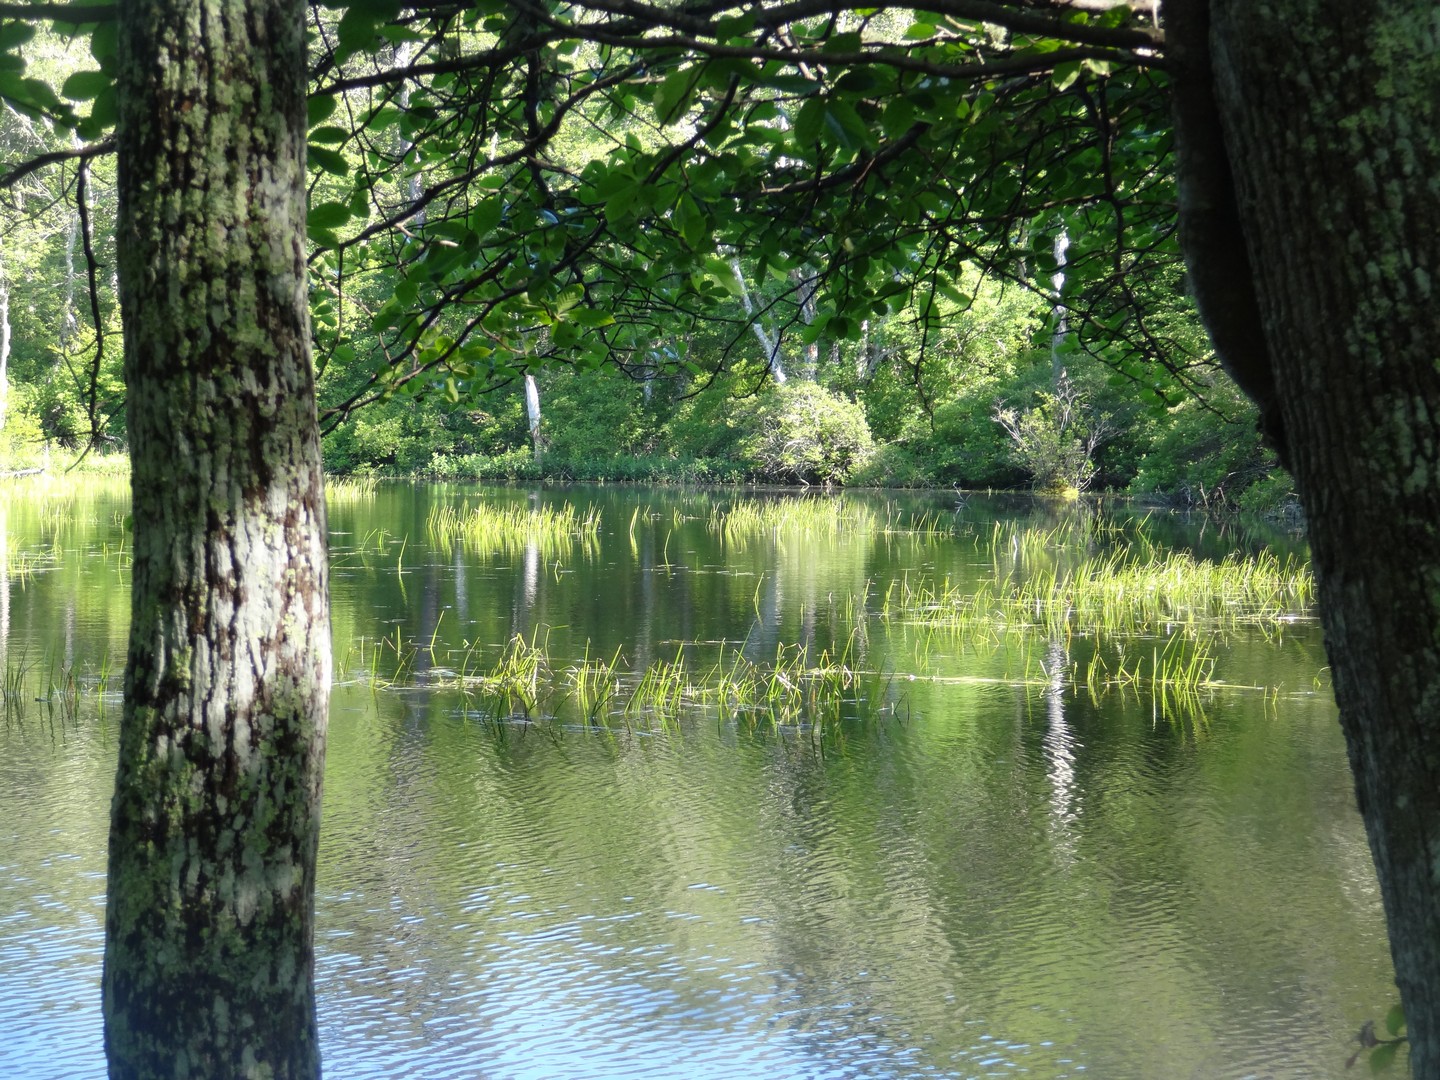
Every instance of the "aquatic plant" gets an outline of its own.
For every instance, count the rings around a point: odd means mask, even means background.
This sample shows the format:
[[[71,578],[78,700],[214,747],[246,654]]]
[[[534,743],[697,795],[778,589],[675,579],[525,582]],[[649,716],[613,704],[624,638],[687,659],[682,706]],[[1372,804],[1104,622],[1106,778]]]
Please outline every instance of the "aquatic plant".
[[[379,482],[375,477],[361,476],[353,476],[335,477],[327,476],[325,483],[326,499],[330,502],[355,502],[374,498],[379,488]]]
[[[955,535],[960,528],[953,516],[933,511],[914,512],[889,501],[878,511],[863,503],[831,496],[804,496],[772,499],[744,499],[710,509],[706,519],[706,529],[734,544],[762,538],[781,539],[806,538],[831,539],[844,534],[910,535],[932,537]]]
[[[1153,555],[1144,562],[1131,561],[1126,550],[1086,558],[1071,569],[1045,565],[1018,576],[998,569],[994,577],[969,586],[904,575],[887,588],[880,610],[881,618],[919,621],[929,626],[982,635],[998,633],[1035,632],[1047,638],[1107,634],[1147,635],[1173,632],[1176,625],[1192,628],[1231,628],[1244,624],[1268,627],[1307,616],[1314,599],[1314,580],[1307,567],[1266,553],[1248,559],[1231,554],[1218,562],[1198,560],[1184,552]]]
[[[503,506],[481,503],[467,508],[445,504],[432,510],[427,520],[427,535],[437,544],[462,542],[475,551],[501,553],[512,556],[530,549],[535,551],[546,562],[570,556],[577,548],[592,554],[598,542],[602,513],[593,505],[582,512],[568,504],[559,509],[541,505],[533,507]]]
[[[765,500],[749,499],[739,500],[727,506],[713,508],[706,521],[706,529],[731,543],[739,544],[763,538],[779,539],[800,537],[831,538],[850,532],[873,532],[877,526],[876,516],[868,507],[839,498],[827,497],[804,497]]]
[[[47,656],[36,659],[26,649],[13,657],[7,657],[0,675],[0,715],[6,723],[24,724],[33,705],[39,705],[42,723],[73,725],[81,718],[83,703],[93,697],[99,717],[104,718],[113,673],[112,659],[108,653],[95,665],[78,659]]]

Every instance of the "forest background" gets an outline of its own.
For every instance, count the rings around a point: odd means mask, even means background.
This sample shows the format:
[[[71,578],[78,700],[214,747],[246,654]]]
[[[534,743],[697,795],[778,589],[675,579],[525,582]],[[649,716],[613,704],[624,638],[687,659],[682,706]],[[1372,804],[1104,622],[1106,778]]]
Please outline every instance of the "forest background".
[[[1069,325],[1088,298],[1067,282],[1068,226],[1057,216],[1054,234],[1032,245],[1036,258],[997,270],[976,264],[924,296],[899,292],[862,324],[837,333],[815,302],[822,269],[801,264],[721,264],[705,317],[665,323],[658,312],[647,313],[650,347],[626,354],[609,347],[598,364],[537,322],[531,360],[496,366],[472,380],[451,365],[401,378],[375,318],[409,287],[400,260],[350,272],[342,295],[333,255],[363,236],[389,205],[424,200],[420,169],[377,175],[359,141],[325,146],[328,116],[312,114],[312,305],[327,469],[334,473],[479,480],[604,480],[1125,491],[1193,506],[1270,513],[1292,504],[1291,481],[1258,435],[1256,410],[1216,364],[1178,268],[1157,270],[1140,299],[1171,353],[1161,363],[1129,364]],[[62,130],[19,111],[7,100],[0,114],[0,153],[10,162],[48,160],[57,167],[10,173],[0,199],[0,471],[41,467],[53,451],[123,451],[126,441],[114,250],[114,156],[96,152],[111,121],[108,78],[92,70],[91,41],[28,27],[25,78],[55,86],[88,117],[77,130]],[[577,126],[552,145],[552,166],[578,171],[623,140],[643,146],[649,135],[643,116],[600,127]],[[385,135],[397,160],[423,161],[402,124]],[[572,335],[597,334],[577,307],[554,327]],[[398,41],[389,62],[407,63],[407,42]]]

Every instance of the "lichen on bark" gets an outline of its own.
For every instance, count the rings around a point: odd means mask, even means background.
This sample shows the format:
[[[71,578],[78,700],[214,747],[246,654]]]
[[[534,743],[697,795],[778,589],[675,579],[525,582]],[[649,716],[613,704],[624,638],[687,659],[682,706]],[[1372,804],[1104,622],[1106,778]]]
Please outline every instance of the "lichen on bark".
[[[1213,59],[1211,89],[1234,182],[1236,211],[1253,273],[1253,288],[1295,478],[1305,506],[1328,652],[1360,806],[1375,860],[1416,1076],[1440,1076],[1440,712],[1440,587],[1440,375],[1436,362],[1440,314],[1428,293],[1440,262],[1440,56],[1435,5],[1429,0],[1266,0],[1175,0],[1181,9],[1203,8],[1211,19],[1204,45]]]
[[[305,138],[304,6],[291,0],[129,0],[120,6],[118,245],[135,523],[130,648],[111,833],[104,986],[107,1052],[112,1076],[310,1077],[319,1072],[313,993],[313,892],[330,659],[324,509],[303,261]]]

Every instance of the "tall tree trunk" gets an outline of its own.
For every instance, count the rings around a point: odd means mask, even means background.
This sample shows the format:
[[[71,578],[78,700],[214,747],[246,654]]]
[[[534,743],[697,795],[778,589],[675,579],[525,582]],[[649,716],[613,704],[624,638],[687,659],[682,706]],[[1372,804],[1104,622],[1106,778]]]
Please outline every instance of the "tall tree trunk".
[[[763,321],[764,313],[756,313],[754,304],[745,281],[743,270],[738,255],[732,259],[732,267],[740,288],[740,297],[745,314],[750,320],[751,327],[762,348],[769,374],[778,386],[787,382],[787,377],[780,354],[780,342],[779,335],[768,330]]]
[[[543,454],[542,414],[537,381],[532,373],[527,370],[524,375],[524,397],[528,429],[531,438],[534,459],[537,463],[542,460]]]
[[[77,277],[75,257],[80,235],[80,217],[78,208],[71,208],[67,210],[63,264],[64,268],[64,298],[58,335],[61,356],[65,355],[79,331],[78,313],[76,303],[76,283]],[[79,138],[72,132],[70,141],[71,149],[77,149],[81,144]],[[63,364],[63,358],[57,358],[57,364]]]
[[[8,279],[3,266],[0,264],[0,431],[3,431],[8,415],[9,378],[8,369],[12,340],[10,314],[10,291]]]
[[[324,502],[311,366],[304,255],[306,124],[303,2],[290,0],[121,0],[118,248],[132,464],[134,543],[131,628],[117,785],[112,809],[103,993],[111,1077],[314,1077],[319,1071],[313,988],[313,891],[330,668]]]
[[[1067,254],[1070,243],[1068,230],[1062,227],[1055,237],[1052,249],[1057,268],[1051,279],[1056,301],[1053,309],[1054,327],[1051,339],[1051,385],[1057,388],[1066,371],[1062,347],[1069,333],[1068,312],[1064,300],[1067,266]]]
[[[1362,812],[1381,885],[1397,979],[1408,1022],[1414,1076],[1440,1077],[1440,365],[1440,185],[1440,29],[1433,0],[1278,0],[1261,6],[1234,0],[1168,0],[1166,8],[1177,67],[1177,128],[1182,138],[1181,171],[1207,168],[1206,139],[1198,136],[1205,90],[1212,92],[1223,154],[1234,177],[1234,213],[1248,258],[1260,333],[1236,333],[1224,303],[1205,312],[1214,335],[1261,352],[1267,368],[1244,373],[1274,398],[1275,419],[1305,506],[1335,689]],[[1193,210],[1213,215],[1227,200],[1190,192],[1191,222],[1182,221],[1194,277],[1212,276],[1228,257],[1210,248],[1223,231],[1195,224]]]

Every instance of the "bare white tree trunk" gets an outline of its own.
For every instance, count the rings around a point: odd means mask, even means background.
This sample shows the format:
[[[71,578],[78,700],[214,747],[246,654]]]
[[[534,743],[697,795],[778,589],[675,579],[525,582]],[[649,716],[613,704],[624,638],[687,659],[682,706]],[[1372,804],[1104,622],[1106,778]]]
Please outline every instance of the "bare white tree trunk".
[[[58,335],[61,355],[65,353],[78,334],[79,324],[76,302],[76,252],[81,230],[79,210],[71,205],[66,220],[64,258],[64,298]],[[80,139],[72,133],[71,139],[72,149],[80,145]]]
[[[1053,252],[1057,268],[1051,279],[1056,299],[1053,311],[1055,320],[1051,343],[1052,383],[1058,384],[1064,373],[1064,362],[1061,347],[1069,331],[1067,309],[1063,301],[1063,294],[1066,278],[1067,254],[1070,241],[1067,230],[1062,228],[1054,240]]]
[[[745,281],[739,257],[732,259],[732,268],[740,285],[742,306],[746,314],[750,319],[750,325],[762,348],[766,361],[768,372],[777,384],[783,385],[787,379],[780,356],[780,343],[778,335],[773,334],[765,327],[762,316],[757,316],[752,299]]]
[[[12,330],[9,314],[10,300],[10,289],[7,275],[0,263],[0,431],[4,430],[8,415],[8,397],[9,393],[8,364],[11,350]]]
[[[805,276],[803,272],[796,270],[795,277],[799,293],[801,320],[806,327],[811,326],[814,322],[817,314],[816,297],[818,286],[818,276]],[[798,376],[802,381],[813,382],[817,377],[820,351],[818,341],[813,341],[805,345],[804,358]]]
[[[422,176],[416,172],[407,177],[405,187],[407,201],[412,206],[418,203],[423,192]],[[395,47],[395,68],[402,69],[408,67],[413,57],[414,43],[406,40]],[[397,98],[397,104],[402,111],[409,108],[410,98],[410,85],[408,81],[402,81]],[[402,161],[414,146],[413,142],[400,135],[397,127],[397,140],[399,155]],[[426,214],[422,208],[411,219],[412,225],[417,228],[425,224]]]
[[[524,376],[524,390],[526,414],[535,459],[538,463],[543,456],[542,423],[541,405],[537,383],[532,373],[527,371]]]

